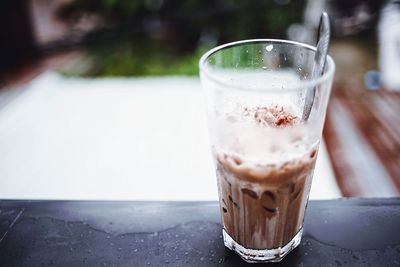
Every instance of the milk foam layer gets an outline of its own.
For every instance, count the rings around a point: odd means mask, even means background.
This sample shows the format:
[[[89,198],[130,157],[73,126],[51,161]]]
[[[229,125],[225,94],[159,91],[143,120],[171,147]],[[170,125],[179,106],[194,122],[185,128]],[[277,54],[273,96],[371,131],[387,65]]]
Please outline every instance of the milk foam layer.
[[[216,150],[238,155],[245,158],[246,162],[263,163],[273,163],[277,164],[301,157],[309,152],[314,147],[318,145],[318,136],[308,134],[310,125],[304,125],[300,120],[299,112],[290,106],[280,107],[273,105],[268,107],[262,107],[258,106],[248,107],[239,106],[228,113],[223,114],[216,119],[214,128],[215,132],[214,137],[214,149]]]

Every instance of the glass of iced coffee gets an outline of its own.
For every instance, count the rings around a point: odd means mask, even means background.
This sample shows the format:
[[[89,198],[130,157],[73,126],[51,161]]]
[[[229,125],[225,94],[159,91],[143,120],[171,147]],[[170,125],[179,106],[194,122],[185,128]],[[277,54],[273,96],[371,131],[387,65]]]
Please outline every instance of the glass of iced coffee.
[[[304,216],[310,189],[335,68],[333,60],[328,55],[323,75],[316,78],[311,77],[316,48],[308,45],[285,40],[257,39],[231,43],[214,48],[205,54],[200,61],[200,75],[206,98],[208,118],[213,156],[215,163],[225,246],[236,252],[247,262],[270,262],[279,261],[300,243],[303,227]]]

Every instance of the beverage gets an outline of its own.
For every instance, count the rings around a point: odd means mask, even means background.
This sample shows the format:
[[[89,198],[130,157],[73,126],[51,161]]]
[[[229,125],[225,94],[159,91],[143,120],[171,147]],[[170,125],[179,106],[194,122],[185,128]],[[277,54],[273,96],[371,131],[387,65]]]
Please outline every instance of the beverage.
[[[317,148],[312,146],[308,150],[289,160],[281,159],[272,164],[270,160],[247,160],[245,156],[236,153],[216,149],[215,153],[220,204],[223,224],[226,234],[236,242],[247,248],[254,249],[271,249],[283,247],[291,241],[302,228],[304,216],[304,210],[306,206],[312,178],[312,174],[316,160]],[[295,126],[300,123],[296,116],[276,107],[271,108],[261,108],[251,109],[245,108],[247,123],[253,122],[255,127],[274,127],[278,130]],[[242,143],[235,146],[243,146],[247,145]],[[294,142],[300,142],[299,136]],[[232,121],[232,114],[228,116]],[[282,151],[275,151],[276,155]],[[229,127],[226,123],[223,127]]]
[[[289,41],[260,39],[241,41],[220,46],[207,52],[200,61],[201,79],[207,102],[207,109],[210,134],[216,170],[223,231],[224,245],[249,262],[268,262],[279,261],[300,243],[303,226],[304,215],[307,204],[321,134],[334,71],[334,63],[328,55],[325,73],[318,79],[313,79],[311,75],[315,56],[315,48],[304,44]],[[312,105],[305,100],[310,94],[313,98]]]

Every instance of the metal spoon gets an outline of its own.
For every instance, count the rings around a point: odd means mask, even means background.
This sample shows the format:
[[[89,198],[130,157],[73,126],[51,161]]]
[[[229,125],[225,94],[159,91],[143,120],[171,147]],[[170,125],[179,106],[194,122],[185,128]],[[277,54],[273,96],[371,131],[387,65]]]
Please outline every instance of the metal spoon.
[[[315,55],[311,78],[315,79],[322,75],[325,65],[329,46],[330,36],[330,28],[329,17],[327,13],[323,12],[321,15],[319,26],[317,41],[317,49]],[[305,104],[303,112],[302,121],[307,121],[310,115],[314,100],[315,96],[315,92],[316,88],[313,88],[309,90],[308,89],[305,100]]]

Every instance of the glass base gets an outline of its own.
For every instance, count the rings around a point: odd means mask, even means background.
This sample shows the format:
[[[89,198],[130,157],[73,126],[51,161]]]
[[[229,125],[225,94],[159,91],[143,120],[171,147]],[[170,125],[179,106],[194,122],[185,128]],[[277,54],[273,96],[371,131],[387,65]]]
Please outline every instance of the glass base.
[[[280,247],[271,249],[248,249],[239,244],[234,240],[231,237],[223,228],[224,245],[231,250],[237,253],[241,258],[247,262],[251,263],[270,262],[279,262],[291,251],[297,247],[300,243],[303,231],[303,228],[301,228],[291,241],[288,242],[284,247]]]

